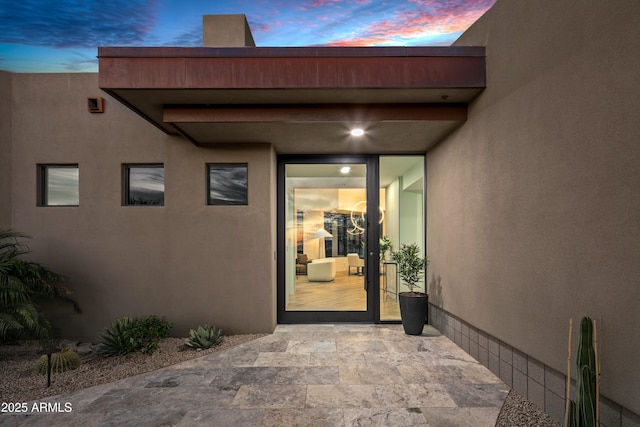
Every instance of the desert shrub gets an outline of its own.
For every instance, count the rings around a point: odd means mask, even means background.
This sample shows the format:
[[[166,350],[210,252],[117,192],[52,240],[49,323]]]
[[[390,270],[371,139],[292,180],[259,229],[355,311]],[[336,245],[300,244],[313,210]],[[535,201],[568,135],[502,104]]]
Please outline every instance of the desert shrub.
[[[134,320],[127,317],[122,317],[110,325],[101,335],[97,349],[97,354],[104,356],[114,356],[132,353],[136,351],[136,343],[131,338]]]
[[[139,320],[134,327],[134,336],[135,336],[139,346],[139,350],[144,353],[150,354],[157,350],[160,340],[168,337],[173,325],[164,318],[159,318],[156,316],[150,316],[146,318]]]
[[[0,341],[13,341],[26,338],[46,339],[53,336],[55,330],[53,326],[43,313],[40,306],[42,303],[52,301],[71,305],[76,312],[80,312],[80,307],[70,296],[72,291],[64,285],[66,278],[35,262],[26,260],[22,257],[30,252],[27,246],[19,240],[28,236],[12,230],[0,230]]]
[[[191,329],[190,332],[190,336],[185,339],[185,344],[189,347],[196,350],[203,350],[219,345],[222,341],[222,330],[217,328],[213,325],[211,326],[206,324],[203,326],[198,326],[197,330]]]
[[[80,364],[80,359],[77,352],[64,348],[60,352],[52,353],[51,356],[51,373],[61,373],[70,370],[76,369]],[[41,374],[47,374],[48,364],[47,356],[43,354],[36,362],[36,371]]]
[[[156,316],[150,316],[143,319],[124,317],[117,320],[101,334],[97,351],[98,354],[104,356],[113,356],[133,353],[138,351],[143,353],[150,354],[157,350],[159,345],[160,340],[168,337],[173,325],[164,318],[159,318]]]

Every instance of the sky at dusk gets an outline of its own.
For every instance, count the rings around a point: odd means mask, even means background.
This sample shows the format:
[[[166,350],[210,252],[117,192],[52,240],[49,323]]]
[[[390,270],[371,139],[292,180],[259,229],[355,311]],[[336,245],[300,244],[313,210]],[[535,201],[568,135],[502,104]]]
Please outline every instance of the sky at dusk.
[[[173,46],[194,47],[202,45],[202,16],[210,14],[246,14],[257,47],[292,46],[428,46],[449,45],[487,10],[494,4],[495,0],[32,0],[0,0],[0,70],[15,72],[97,72],[97,46]]]

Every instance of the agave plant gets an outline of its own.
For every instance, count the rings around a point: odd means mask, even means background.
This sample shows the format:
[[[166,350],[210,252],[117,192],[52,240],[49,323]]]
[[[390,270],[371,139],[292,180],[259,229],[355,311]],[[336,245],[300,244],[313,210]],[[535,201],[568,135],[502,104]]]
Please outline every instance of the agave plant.
[[[72,291],[64,285],[66,278],[33,261],[22,258],[31,251],[19,240],[29,237],[13,230],[0,230],[0,341],[6,341],[21,338],[33,338],[44,339],[52,336],[54,329],[51,323],[45,316],[39,307],[42,302],[53,301],[71,305],[76,312],[81,312],[79,305],[70,296]]]
[[[190,329],[190,337],[185,339],[185,344],[189,347],[196,350],[202,350],[219,345],[222,341],[222,330],[210,325],[206,324],[203,326],[199,326],[196,330]]]
[[[96,349],[97,354],[103,356],[112,356],[128,354],[135,352],[137,348],[137,344],[130,339],[130,332],[133,326],[134,320],[126,316],[116,320],[111,326],[105,329],[99,339],[99,343]]]
[[[101,335],[97,349],[97,354],[104,356],[115,356],[138,352],[150,354],[159,348],[160,340],[168,337],[173,324],[164,318],[159,318],[153,315],[145,318],[136,318],[122,317],[118,319],[107,328]]]

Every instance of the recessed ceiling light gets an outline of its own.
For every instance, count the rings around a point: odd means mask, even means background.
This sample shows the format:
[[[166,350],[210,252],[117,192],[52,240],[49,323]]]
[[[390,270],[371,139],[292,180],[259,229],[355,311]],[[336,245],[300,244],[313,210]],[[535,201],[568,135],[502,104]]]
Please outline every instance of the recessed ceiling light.
[[[344,174],[348,174],[350,172],[351,168],[349,166],[345,166],[340,169],[340,173]]]
[[[364,135],[364,130],[360,128],[355,128],[350,131],[351,135],[354,136],[358,137]]]

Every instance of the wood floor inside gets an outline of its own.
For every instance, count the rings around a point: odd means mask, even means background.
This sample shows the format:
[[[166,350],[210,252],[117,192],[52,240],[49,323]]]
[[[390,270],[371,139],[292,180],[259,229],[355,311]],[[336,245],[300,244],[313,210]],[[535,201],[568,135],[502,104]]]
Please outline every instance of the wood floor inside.
[[[334,280],[330,282],[309,282],[306,275],[298,275],[295,280],[295,293],[289,296],[286,310],[291,311],[366,311],[366,293],[364,289],[364,277],[354,274],[350,275],[346,272],[337,272]],[[400,320],[399,308],[396,296],[381,289],[380,294],[380,320]]]

